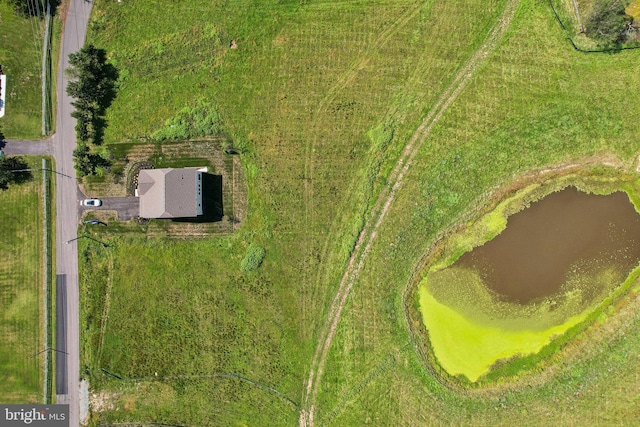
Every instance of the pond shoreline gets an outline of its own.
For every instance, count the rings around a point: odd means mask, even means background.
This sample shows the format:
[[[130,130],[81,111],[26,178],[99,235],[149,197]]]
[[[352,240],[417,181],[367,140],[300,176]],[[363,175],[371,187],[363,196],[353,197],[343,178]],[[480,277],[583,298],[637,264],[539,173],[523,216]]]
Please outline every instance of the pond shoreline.
[[[609,319],[612,313],[602,314],[610,307],[616,306],[615,313],[625,305],[620,302],[632,299],[637,287],[636,279],[640,272],[637,267],[619,287],[612,297],[607,298],[606,304],[600,303],[594,311],[597,315],[589,315],[587,319],[569,330],[562,338],[554,340],[533,357],[528,357],[527,363],[519,368],[507,363],[488,377],[482,377],[473,383],[463,376],[452,377],[439,364],[429,341],[429,335],[423,322],[418,300],[419,286],[427,271],[445,257],[443,264],[451,264],[451,258],[460,257],[460,253],[447,253],[447,243],[468,231],[475,223],[495,210],[508,199],[516,199],[508,211],[503,213],[507,217],[525,208],[531,203],[565,187],[574,186],[587,193],[608,194],[617,191],[626,191],[636,211],[640,213],[640,177],[635,171],[638,165],[624,164],[608,154],[598,157],[529,172],[491,189],[484,194],[475,205],[459,218],[449,229],[444,231],[427,247],[423,256],[414,270],[404,292],[404,305],[406,321],[416,350],[424,366],[444,385],[457,391],[480,392],[484,390],[501,390],[532,381],[539,383],[541,376],[545,378],[553,374],[553,367],[562,361],[567,362],[566,349],[575,347],[584,341],[598,340],[598,328],[594,324],[594,319],[604,315]]]

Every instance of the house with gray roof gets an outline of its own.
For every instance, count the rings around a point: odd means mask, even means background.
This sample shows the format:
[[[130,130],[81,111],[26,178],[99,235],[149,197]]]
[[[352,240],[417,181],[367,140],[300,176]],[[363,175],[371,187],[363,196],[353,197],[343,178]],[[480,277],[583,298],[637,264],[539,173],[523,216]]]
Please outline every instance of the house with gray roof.
[[[207,173],[207,168],[190,167],[186,168],[142,169],[138,176],[138,186],[135,192],[140,202],[140,217],[147,218],[183,218],[196,217],[203,214],[202,197],[203,173]]]

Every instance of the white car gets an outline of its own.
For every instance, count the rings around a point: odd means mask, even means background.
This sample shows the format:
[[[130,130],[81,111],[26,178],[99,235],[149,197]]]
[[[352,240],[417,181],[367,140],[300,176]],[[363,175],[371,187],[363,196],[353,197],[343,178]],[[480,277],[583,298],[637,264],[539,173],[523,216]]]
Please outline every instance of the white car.
[[[81,203],[82,206],[91,207],[98,207],[102,205],[102,201],[100,199],[96,199],[90,198],[92,199],[84,199]]]

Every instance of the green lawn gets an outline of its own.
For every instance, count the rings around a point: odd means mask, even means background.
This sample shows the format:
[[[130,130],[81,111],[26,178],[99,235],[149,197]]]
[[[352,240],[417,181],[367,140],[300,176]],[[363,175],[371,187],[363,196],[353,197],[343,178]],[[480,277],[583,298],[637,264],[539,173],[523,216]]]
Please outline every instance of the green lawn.
[[[0,190],[0,214],[2,218],[2,231],[0,235],[0,311],[0,399],[4,403],[42,403],[44,380],[44,354],[37,355],[44,347],[43,318],[43,199],[42,176],[39,172],[34,172],[32,180],[19,185],[11,184],[7,190]],[[28,159],[30,167],[40,167],[41,158]]]
[[[235,134],[250,148],[243,158],[249,189],[249,215],[234,235],[194,241],[147,239],[95,231],[112,245],[106,249],[84,238],[80,254],[83,307],[83,371],[106,404],[93,413],[93,421],[209,425],[295,425],[318,338],[357,235],[411,135],[476,50],[481,46],[505,5],[505,0],[333,2],[210,2],[170,3],[147,0],[135,2],[96,2],[88,40],[105,49],[121,75],[118,96],[107,112],[106,143],[131,145],[148,136],[182,108],[203,98],[215,105]],[[403,295],[421,258],[441,234],[473,217],[499,187],[530,171],[592,157],[617,162],[630,171],[638,154],[637,134],[640,50],[602,55],[579,55],[567,42],[546,1],[522,0],[510,29],[425,139],[385,218],[348,299],[320,382],[315,419],[318,425],[406,425],[538,423],[575,424],[591,421],[632,420],[638,369],[629,355],[640,349],[637,311],[626,310],[601,320],[616,333],[577,341],[549,368],[515,386],[468,392],[443,386],[419,354],[407,326]],[[263,265],[254,273],[242,274],[239,266],[252,242],[267,249]],[[589,352],[579,351],[583,341],[593,343]],[[102,368],[122,378],[138,380],[122,381],[103,373]]]

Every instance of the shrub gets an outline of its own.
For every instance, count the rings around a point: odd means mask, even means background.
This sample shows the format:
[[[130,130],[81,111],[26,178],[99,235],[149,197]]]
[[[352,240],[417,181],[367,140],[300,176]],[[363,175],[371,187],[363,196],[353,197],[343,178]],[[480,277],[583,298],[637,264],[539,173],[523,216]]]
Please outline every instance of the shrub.
[[[588,18],[585,27],[585,31],[587,36],[597,41],[604,46],[614,46],[626,41],[627,31],[628,27],[634,19],[625,13],[625,4],[620,0],[598,0],[595,4],[592,14]]]
[[[253,242],[248,248],[245,256],[241,263],[241,272],[247,273],[255,270],[259,268],[262,263],[266,253],[265,249],[258,245]]]

